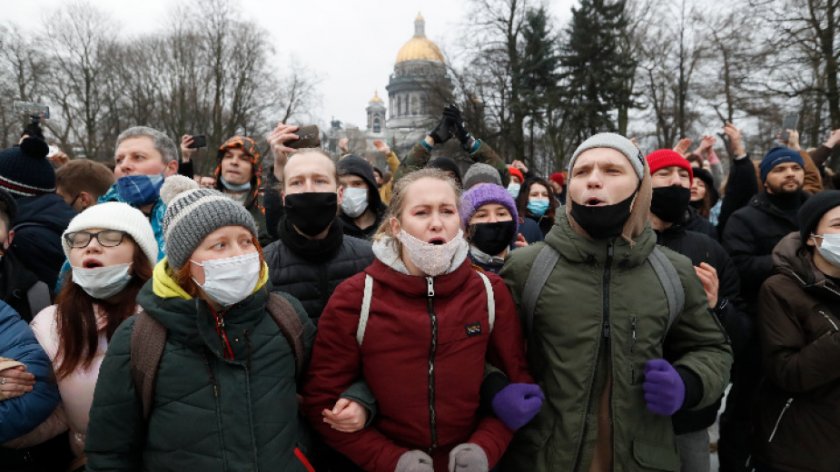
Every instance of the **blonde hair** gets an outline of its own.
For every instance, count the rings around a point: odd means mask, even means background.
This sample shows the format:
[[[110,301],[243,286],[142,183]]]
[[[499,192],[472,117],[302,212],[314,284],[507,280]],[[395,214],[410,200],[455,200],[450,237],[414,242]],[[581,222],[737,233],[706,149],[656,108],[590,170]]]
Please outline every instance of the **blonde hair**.
[[[454,178],[442,170],[435,168],[425,168],[409,173],[394,183],[392,198],[382,222],[374,236],[374,240],[378,241],[382,239],[395,236],[391,234],[390,223],[392,218],[400,219],[400,215],[404,209],[407,190],[410,185],[424,178],[429,178],[443,181],[449,185],[455,194],[455,203],[460,216],[460,198],[461,190]],[[391,238],[398,252],[401,252],[401,246],[395,238]]]
[[[334,158],[332,157],[321,148],[300,148],[289,154],[286,159],[286,165],[294,157],[299,155],[311,153],[320,155],[328,159],[332,166],[332,172],[330,174],[334,179],[337,187],[340,185],[338,171]],[[285,190],[285,185],[286,175],[284,171],[282,181],[279,181],[277,186],[280,191]]]

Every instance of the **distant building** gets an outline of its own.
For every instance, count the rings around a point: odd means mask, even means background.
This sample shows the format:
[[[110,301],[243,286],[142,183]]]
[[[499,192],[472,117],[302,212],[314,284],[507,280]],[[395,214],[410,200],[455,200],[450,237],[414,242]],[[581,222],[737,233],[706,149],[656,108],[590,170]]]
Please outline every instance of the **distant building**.
[[[445,59],[438,46],[425,36],[425,19],[418,13],[414,23],[414,35],[398,50],[393,72],[386,87],[388,95],[388,108],[376,90],[366,106],[367,122],[367,129],[363,131],[367,150],[373,150],[373,140],[381,139],[394,149],[400,157],[404,157],[413,145],[425,136],[437,122],[447,97],[452,96],[452,84],[446,72]],[[348,137],[351,141],[351,148],[356,149],[353,143],[358,132],[352,128],[344,130],[333,124],[330,134],[330,143],[342,137]]]

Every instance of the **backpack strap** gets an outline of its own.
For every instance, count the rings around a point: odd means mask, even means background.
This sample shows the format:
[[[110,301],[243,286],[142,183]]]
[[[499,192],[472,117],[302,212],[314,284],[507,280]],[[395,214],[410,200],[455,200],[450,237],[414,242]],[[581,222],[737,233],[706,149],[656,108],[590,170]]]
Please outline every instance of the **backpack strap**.
[[[296,376],[299,380],[304,371],[306,356],[304,342],[304,326],[293,306],[284,298],[280,295],[275,293],[270,293],[267,307],[272,318],[278,326],[292,349],[295,360]]]
[[[139,395],[141,400],[143,416],[145,420],[149,418],[153,404],[156,376],[166,341],[166,330],[163,325],[143,310],[135,315],[135,321],[130,340],[130,369],[135,388]]]
[[[484,273],[480,271],[476,271],[481,278],[483,282],[485,289],[487,301],[487,306],[489,325],[489,329],[491,333],[494,327],[495,319],[495,299],[493,290],[492,285],[490,280]]]
[[[521,304],[522,314],[525,318],[526,338],[529,337],[533,329],[533,321],[536,304],[540,294],[545,284],[559,259],[560,255],[557,251],[548,244],[544,244],[534,260],[523,288]]]
[[[30,312],[33,317],[45,308],[51,305],[51,299],[48,287],[44,282],[38,281],[28,289],[26,294]]]
[[[677,316],[683,311],[685,302],[685,293],[678,273],[673,264],[664,252],[657,245],[648,256],[647,260],[654,270],[665,293],[669,312],[669,318],[667,326],[666,333],[669,331]]]
[[[359,322],[357,326],[356,339],[359,346],[362,345],[369,316],[370,308],[372,297],[373,279],[369,274],[365,274],[365,279],[362,303],[360,313]]]

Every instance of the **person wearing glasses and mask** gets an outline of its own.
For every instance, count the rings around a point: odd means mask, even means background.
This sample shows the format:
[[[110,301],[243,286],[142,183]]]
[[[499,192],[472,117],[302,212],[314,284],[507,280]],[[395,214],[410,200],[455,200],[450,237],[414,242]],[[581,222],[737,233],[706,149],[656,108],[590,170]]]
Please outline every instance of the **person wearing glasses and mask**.
[[[138,210],[124,203],[108,202],[90,207],[72,219],[62,237],[62,245],[72,269],[67,275],[56,304],[43,309],[33,320],[31,326],[38,341],[51,360],[62,401],[49,418],[35,429],[11,444],[19,448],[41,444],[69,430],[70,445],[75,461],[71,470],[84,469],[83,452],[91,404],[101,365],[109,344],[118,326],[137,312],[136,297],[141,288],[151,276],[158,250],[153,231],[147,218]]]

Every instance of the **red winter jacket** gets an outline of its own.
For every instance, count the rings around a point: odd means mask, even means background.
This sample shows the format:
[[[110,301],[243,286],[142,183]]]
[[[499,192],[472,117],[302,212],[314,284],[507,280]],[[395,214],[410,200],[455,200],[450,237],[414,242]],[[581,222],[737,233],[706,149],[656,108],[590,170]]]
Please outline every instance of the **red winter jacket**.
[[[521,328],[511,296],[500,278],[490,273],[496,305],[495,327],[489,333],[486,291],[482,280],[468,260],[451,273],[431,278],[406,275],[390,268],[377,259],[365,271],[350,278],[338,286],[322,314],[304,389],[304,408],[310,422],[330,445],[368,471],[393,472],[400,456],[410,449],[424,450],[434,458],[435,471],[447,471],[449,450],[462,443],[475,443],[485,451],[491,468],[497,463],[512,437],[512,432],[496,417],[478,417],[479,396],[486,360],[505,372],[512,382],[534,382],[527,371]],[[366,381],[377,400],[378,414],[372,425],[356,433],[344,433],[333,430],[322,419],[321,410],[332,408],[342,392],[360,377]],[[372,302],[362,347],[357,344],[356,335],[363,295],[365,272],[374,278]]]

